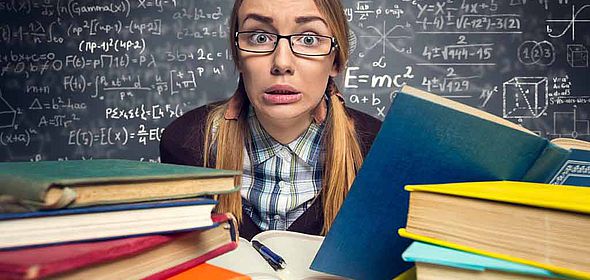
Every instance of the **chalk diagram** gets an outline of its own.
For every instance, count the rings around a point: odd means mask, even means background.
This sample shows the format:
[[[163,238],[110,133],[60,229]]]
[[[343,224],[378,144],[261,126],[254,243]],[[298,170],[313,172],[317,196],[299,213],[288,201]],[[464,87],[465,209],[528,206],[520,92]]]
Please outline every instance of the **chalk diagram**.
[[[549,136],[556,137],[566,137],[577,138],[583,136],[590,136],[590,120],[579,119],[576,106],[574,106],[573,110],[569,112],[553,112],[553,132],[548,134]]]
[[[527,2],[527,0],[511,0],[510,2],[510,6],[512,6],[525,5]],[[549,2],[552,0],[538,0],[539,4],[544,5],[545,9],[548,10],[549,8]],[[558,0],[559,5],[564,4],[568,4],[568,0]]]
[[[385,55],[388,48],[393,49],[398,52],[403,52],[407,49],[401,45],[399,40],[404,40],[408,39],[413,38],[412,33],[405,26],[401,25],[396,25],[391,28],[387,30],[386,21],[384,21],[383,26],[379,28],[375,26],[367,26],[366,28],[377,35],[360,35],[359,37],[364,48],[368,51],[373,49],[381,43],[382,49],[382,54]]]
[[[529,118],[528,119],[540,117],[546,110],[548,106],[548,81],[547,77],[515,77],[503,83],[503,117],[506,118]]]
[[[349,55],[352,55],[354,52],[356,50],[358,41],[357,42],[357,37],[353,30],[349,29],[349,34],[348,38],[349,46]]]
[[[553,64],[555,60],[555,49],[552,43],[545,40],[540,42],[528,40],[521,43],[517,50],[518,54],[518,59],[522,64],[527,65],[531,65],[535,64],[545,66],[549,66]]]
[[[547,19],[546,22],[547,23],[546,28],[548,35],[553,38],[559,38],[565,35],[569,31],[571,31],[571,40],[575,42],[576,26],[577,23],[590,23],[590,9],[590,5],[583,5],[580,9],[576,10],[574,5],[572,5],[572,11],[571,18],[567,19]],[[553,34],[554,28],[555,30],[555,25],[562,25],[567,23],[567,25],[560,34]],[[588,17],[581,20],[579,17],[582,12],[587,9],[588,12],[584,14]]]
[[[0,128],[13,128],[15,123],[17,112],[2,96],[2,92],[0,90]]]
[[[587,68],[589,64],[589,59],[588,50],[584,45],[578,44],[570,44],[568,45],[567,46],[567,61],[570,66],[576,68],[578,67],[583,68]]]

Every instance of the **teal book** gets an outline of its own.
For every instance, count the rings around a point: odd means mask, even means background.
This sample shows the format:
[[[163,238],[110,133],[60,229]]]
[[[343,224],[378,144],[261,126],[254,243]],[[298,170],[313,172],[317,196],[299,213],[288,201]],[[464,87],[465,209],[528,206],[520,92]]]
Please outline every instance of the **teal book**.
[[[231,192],[238,189],[234,181],[242,172],[189,166],[127,160],[107,159],[92,160],[51,161],[31,162],[0,162],[0,212],[17,212],[32,211],[42,209],[56,209],[97,205],[161,200],[166,199],[185,198]]]
[[[544,269],[467,252],[420,242],[414,242],[402,253],[402,258],[408,262],[415,262],[417,267],[417,274],[421,277],[428,278],[430,275],[438,277],[437,279],[458,279],[462,276],[474,279],[478,279],[475,277],[484,277],[501,279],[505,279],[511,276],[514,278],[522,278],[527,277],[531,279],[569,279]]]
[[[396,96],[377,136],[354,181],[350,191],[311,266],[315,270],[356,279],[391,279],[411,267],[400,258],[403,251],[411,242],[398,236],[394,232],[406,225],[409,194],[403,190],[406,184],[430,184],[459,182],[508,180],[515,181],[550,182],[555,184],[590,185],[590,154],[587,143],[580,141],[568,141],[569,146],[549,141],[513,123],[485,112],[445,98],[406,86]]]

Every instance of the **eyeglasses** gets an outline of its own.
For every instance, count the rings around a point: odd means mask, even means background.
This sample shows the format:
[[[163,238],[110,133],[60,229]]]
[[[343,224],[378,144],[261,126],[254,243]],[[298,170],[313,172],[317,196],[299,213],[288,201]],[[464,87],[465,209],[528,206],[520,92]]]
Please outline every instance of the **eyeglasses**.
[[[276,48],[280,39],[284,38],[288,40],[292,52],[296,54],[307,56],[325,56],[330,54],[333,48],[339,47],[334,37],[311,34],[302,34],[282,35],[268,32],[258,31],[243,31],[235,33],[235,43],[238,48],[243,51],[255,53],[272,53]]]

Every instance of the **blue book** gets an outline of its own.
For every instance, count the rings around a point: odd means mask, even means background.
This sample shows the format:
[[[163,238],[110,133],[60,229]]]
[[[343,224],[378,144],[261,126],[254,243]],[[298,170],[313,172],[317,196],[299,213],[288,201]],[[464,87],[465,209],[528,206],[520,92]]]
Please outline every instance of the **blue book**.
[[[590,152],[583,149],[590,145],[585,142],[572,140],[571,146],[553,143],[517,125],[485,112],[435,95],[406,86],[396,96],[377,136],[335,220],[311,266],[315,270],[357,279],[391,279],[411,267],[400,258],[403,251],[411,242],[394,233],[406,225],[409,193],[403,190],[405,185],[479,181],[496,181],[501,180],[543,182],[558,184],[590,185]]]
[[[10,213],[0,214],[0,249],[34,246],[52,244],[105,239],[192,230],[197,229],[203,229],[215,226],[211,218],[211,212],[216,204],[215,200],[203,198],[181,200],[99,206],[17,213]]]
[[[402,253],[402,258],[408,262],[415,262],[418,268],[418,273],[421,274],[421,263],[431,264],[466,270],[482,272],[489,271],[497,271],[519,275],[543,278],[568,279],[544,269],[485,256],[430,244],[419,242],[414,242]],[[444,275],[441,270],[438,275]],[[477,274],[470,274],[473,278]],[[453,276],[448,274],[451,278]]]

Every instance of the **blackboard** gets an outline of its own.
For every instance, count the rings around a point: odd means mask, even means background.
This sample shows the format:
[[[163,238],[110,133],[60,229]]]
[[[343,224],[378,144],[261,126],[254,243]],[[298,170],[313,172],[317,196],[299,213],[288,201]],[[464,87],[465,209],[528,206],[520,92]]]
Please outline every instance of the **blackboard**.
[[[228,18],[234,1],[142,0],[95,1],[71,0],[0,0],[0,161],[25,161],[106,158],[122,158],[151,161],[159,161],[158,145],[163,130],[172,120],[193,108],[229,97],[236,86],[237,77],[228,47]],[[588,52],[590,48],[590,5],[581,0],[399,0],[357,1],[343,0],[350,29],[351,57],[347,71],[338,78],[348,105],[382,119],[388,110],[393,93],[406,83],[482,109],[524,126],[547,138],[566,137],[590,140],[590,77]]]

